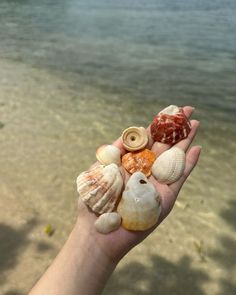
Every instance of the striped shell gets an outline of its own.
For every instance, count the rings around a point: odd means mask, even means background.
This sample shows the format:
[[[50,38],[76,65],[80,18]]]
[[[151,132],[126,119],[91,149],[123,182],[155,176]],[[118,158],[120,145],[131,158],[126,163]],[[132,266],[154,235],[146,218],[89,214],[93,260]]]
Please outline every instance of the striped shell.
[[[143,231],[149,229],[157,223],[160,213],[161,209],[159,195],[154,186],[146,177],[142,172],[137,172],[132,175],[128,181],[117,208],[117,212],[121,215],[122,219],[122,227],[129,230],[139,231]]]
[[[94,212],[100,214],[107,212],[111,212],[115,207],[120,197],[123,186],[123,179],[118,166],[114,163],[107,166],[102,165],[98,165],[91,169],[80,174],[77,179],[77,190],[82,201]]]
[[[191,125],[189,119],[185,115],[182,109],[176,106],[172,105],[166,108],[162,111],[154,118],[152,123],[150,127],[151,137],[152,135],[153,140],[167,144],[171,144],[172,145],[187,137],[191,129]]]
[[[123,143],[124,148],[129,151],[135,151],[143,149],[147,144],[148,142],[148,135],[146,129],[143,127],[130,127],[126,129],[125,129],[122,134],[121,139]]]
[[[185,154],[183,150],[177,147],[172,147],[172,148],[162,153],[155,161],[152,167],[152,173],[155,178],[161,183],[170,184],[178,180],[182,175],[184,171],[185,165]]]

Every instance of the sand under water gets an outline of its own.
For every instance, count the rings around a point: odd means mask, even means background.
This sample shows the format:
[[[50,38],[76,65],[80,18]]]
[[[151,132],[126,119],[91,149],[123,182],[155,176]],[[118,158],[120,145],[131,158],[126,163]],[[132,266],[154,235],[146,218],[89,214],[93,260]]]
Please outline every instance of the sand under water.
[[[15,17],[22,12],[19,7],[21,1],[2,2],[1,12],[14,2],[15,11],[8,15],[7,21],[3,21],[2,14],[0,20],[7,30],[1,31],[0,60],[0,293],[6,295],[21,295],[26,293],[49,265],[62,246],[73,226],[77,213],[76,203],[77,197],[75,181],[78,174],[89,167],[95,159],[95,150],[99,145],[112,142],[121,134],[122,130],[132,125],[147,126],[157,112],[169,104],[192,105],[197,108],[193,117],[201,121],[201,127],[194,143],[202,145],[202,155],[199,163],[182,190],[171,214],[149,238],[130,252],[117,267],[103,294],[155,294],[230,295],[236,293],[236,216],[235,181],[236,177],[235,82],[235,54],[232,50],[232,43],[228,42],[227,50],[219,45],[218,40],[231,40],[230,21],[227,25],[222,22],[234,9],[222,10],[210,7],[206,15],[201,11],[190,10],[192,17],[185,21],[193,24],[185,36],[190,43],[171,39],[177,51],[172,50],[172,44],[168,47],[168,40],[163,39],[160,46],[149,36],[148,42],[139,30],[135,36],[132,30],[127,34],[136,40],[120,38],[126,34],[123,30],[129,23],[131,28],[136,24],[138,15],[140,28],[151,23],[155,27],[155,4],[152,10],[131,10],[131,20],[126,8],[116,10],[124,21],[117,32],[117,39],[105,34],[110,18],[116,22],[114,8],[108,7],[110,17],[102,20],[100,15],[108,12],[103,6],[88,10],[79,2],[88,20],[93,20],[86,28],[94,28],[94,17],[98,22],[101,36],[88,29],[84,35],[96,36],[93,41],[85,36],[79,41],[73,35],[76,30],[68,34],[70,22],[60,28],[64,35],[59,35],[54,31],[46,30],[47,22],[39,22],[41,30],[30,32],[19,28],[32,28],[32,19]],[[198,27],[202,39],[206,29],[213,33],[216,19],[220,20],[216,26],[229,29],[228,34],[222,29],[211,35],[211,42],[194,43],[194,30]],[[162,7],[162,14],[170,21],[172,10],[178,16],[175,20],[182,31],[186,24],[182,20],[183,10],[173,9],[166,10]],[[179,32],[164,26],[160,28],[173,36]],[[28,1],[24,2],[24,11],[34,12]],[[54,231],[51,236],[45,233],[45,228],[50,224]],[[202,15],[204,31],[196,20]],[[71,8],[65,11],[70,15],[80,10]],[[208,50],[210,44],[213,48],[211,53],[203,48],[204,43]],[[41,4],[34,9],[41,15]],[[147,21],[148,12],[152,17],[151,22]],[[14,40],[18,32],[22,37]],[[61,11],[53,9],[54,14]],[[159,38],[163,36],[159,29]],[[138,43],[139,37],[144,43]],[[124,52],[119,51],[123,46]],[[71,0],[70,5],[76,3]],[[37,40],[33,39],[36,33]]]

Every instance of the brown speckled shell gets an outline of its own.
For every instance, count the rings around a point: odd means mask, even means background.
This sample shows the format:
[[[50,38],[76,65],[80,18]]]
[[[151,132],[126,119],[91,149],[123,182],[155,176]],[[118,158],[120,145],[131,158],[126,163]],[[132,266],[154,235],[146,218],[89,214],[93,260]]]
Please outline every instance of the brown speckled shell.
[[[141,171],[143,173],[147,176],[151,176],[151,168],[156,158],[155,154],[151,150],[145,149],[144,150],[133,152],[126,153],[122,158],[122,164],[125,169],[131,174],[132,174],[137,171]]]
[[[189,120],[185,115],[182,109],[183,108],[179,108],[177,113],[173,114],[173,115],[161,112],[155,117],[154,118],[150,128],[152,138],[156,141],[172,145],[187,137],[191,129],[191,125]]]

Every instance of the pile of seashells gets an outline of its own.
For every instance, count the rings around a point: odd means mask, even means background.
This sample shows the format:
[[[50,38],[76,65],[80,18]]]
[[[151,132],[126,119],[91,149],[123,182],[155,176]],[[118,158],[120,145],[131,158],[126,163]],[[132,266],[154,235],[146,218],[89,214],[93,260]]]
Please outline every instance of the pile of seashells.
[[[122,143],[124,148],[127,152],[122,156],[120,149],[113,145],[104,145],[97,149],[96,156],[99,163],[87,171],[81,173],[77,179],[77,190],[81,199],[98,217],[95,223],[95,227],[99,233],[106,234],[115,230],[121,226],[127,230],[142,231],[149,229],[157,223],[161,210],[160,196],[155,187],[148,179],[149,175],[153,175],[159,183],[169,184],[178,180],[183,173],[185,166],[185,152],[179,148],[174,146],[156,157],[155,153],[147,148],[149,140],[149,136],[155,141],[172,145],[187,137],[191,129],[191,125],[189,120],[185,115],[182,109],[174,105],[170,105],[155,116],[150,126],[150,135],[144,127],[130,127],[124,130],[121,136]],[[131,175],[126,186],[120,169],[124,169]]]

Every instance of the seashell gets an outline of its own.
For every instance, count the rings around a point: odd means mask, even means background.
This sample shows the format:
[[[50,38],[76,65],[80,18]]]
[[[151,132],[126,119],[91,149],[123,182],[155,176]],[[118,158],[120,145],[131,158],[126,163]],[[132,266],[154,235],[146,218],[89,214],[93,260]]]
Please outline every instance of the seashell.
[[[134,151],[144,149],[148,142],[148,135],[146,129],[143,127],[130,127],[126,129],[125,129],[122,134],[121,139],[123,143],[124,148],[129,151]]]
[[[95,227],[98,232],[104,234],[114,231],[119,228],[119,227],[121,223],[121,216],[116,212],[111,212],[109,213],[105,213],[99,216],[95,223]]]
[[[152,183],[148,181],[147,177],[141,172],[135,172],[128,181],[119,204],[118,203],[117,212],[122,216],[122,225],[125,229],[139,231],[147,230],[156,224],[158,220],[161,210],[159,195]]]
[[[150,130],[153,140],[164,143],[169,144],[174,144],[187,137],[191,129],[191,125],[189,119],[185,115],[182,109],[177,106],[171,105],[170,106],[161,111],[158,115],[154,117],[152,124],[151,122]]]
[[[172,147],[172,148],[162,153],[155,161],[152,167],[152,173],[155,178],[161,183],[170,184],[176,181],[180,178],[183,173],[185,166],[185,154],[183,150],[177,147]]]
[[[122,158],[122,164],[125,169],[131,174],[132,174],[137,171],[139,171],[143,172],[146,176],[150,176],[151,174],[151,168],[156,158],[156,157],[155,153],[150,150],[146,149],[139,151],[126,153]]]
[[[121,164],[121,154],[120,149],[113,145],[103,145],[97,149],[96,153],[96,157],[99,162],[104,165],[108,165],[112,163],[114,163],[118,165],[119,167]]]
[[[107,212],[111,212],[115,207],[120,197],[123,186],[123,179],[118,166],[113,163],[107,166],[102,165],[98,165],[87,171],[83,172],[78,176],[77,181],[77,190],[83,202],[94,212],[100,214]]]

